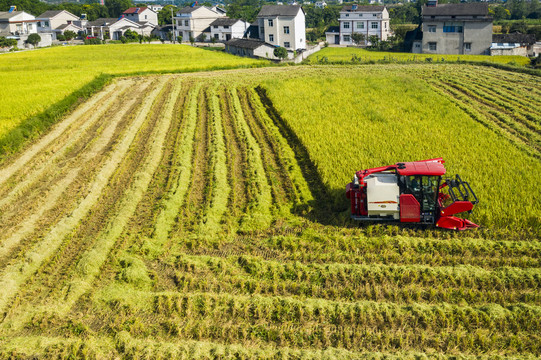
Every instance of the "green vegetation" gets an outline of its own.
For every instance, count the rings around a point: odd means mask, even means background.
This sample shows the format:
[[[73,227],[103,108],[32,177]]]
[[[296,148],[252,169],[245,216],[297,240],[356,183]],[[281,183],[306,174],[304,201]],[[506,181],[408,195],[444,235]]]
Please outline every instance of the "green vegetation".
[[[25,137],[33,135],[29,123],[40,126],[38,131],[42,131],[44,127],[36,124],[36,120],[28,120],[45,111],[55,117],[67,109],[66,99],[76,100],[80,95],[69,95],[78,89],[98,88],[94,85],[86,85],[102,74],[115,75],[192,71],[262,65],[267,62],[215,52],[206,52],[202,55],[203,50],[185,46],[163,45],[141,45],[117,45],[74,47],[58,47],[29,52],[3,55],[0,59],[0,84],[0,97],[4,101],[0,110],[0,142],[1,152],[11,151],[13,145],[13,135],[7,135],[16,128],[18,133],[23,132]],[[52,121],[46,121],[50,125]]]
[[[326,63],[335,64],[388,62],[397,63],[434,62],[485,62],[489,63],[519,65],[524,66],[529,64],[529,58],[521,56],[495,56],[473,55],[442,55],[420,54],[374,51],[359,48],[343,47],[327,47],[307,58],[310,64]]]
[[[376,65],[287,67],[115,78],[110,74],[99,77],[104,90],[92,96],[26,149],[0,163],[0,358],[28,358],[371,359],[515,359],[541,357],[541,269],[539,165],[541,148],[539,124],[541,85],[538,77],[493,68],[459,64]],[[344,186],[357,169],[437,156],[444,156],[449,174],[460,173],[478,193],[481,202],[472,215],[484,228],[478,231],[456,232],[389,225],[362,225],[348,220]],[[78,93],[83,98],[92,91]]]
[[[326,188],[333,195],[335,203],[344,206],[343,193],[345,184],[350,181],[354,171],[404,161],[442,157],[447,160],[449,174],[458,173],[473,185],[481,201],[474,213],[474,219],[487,226],[506,227],[532,227],[539,231],[541,226],[538,179],[541,144],[539,116],[540,84],[539,77],[504,72],[490,68],[475,68],[457,65],[437,66],[417,65],[383,65],[373,66],[318,69],[318,77],[308,75],[290,79],[267,80],[264,85],[277,109],[308,150],[311,159],[319,171]],[[503,174],[509,174],[514,180],[502,181]],[[476,84],[469,81],[475,76]]]

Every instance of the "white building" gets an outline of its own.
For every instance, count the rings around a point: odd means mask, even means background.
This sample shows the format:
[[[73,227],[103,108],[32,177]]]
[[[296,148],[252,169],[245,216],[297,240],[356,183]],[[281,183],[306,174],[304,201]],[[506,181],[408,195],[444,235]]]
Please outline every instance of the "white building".
[[[146,36],[150,36],[155,26],[149,23],[138,23],[124,17],[119,19],[115,18],[101,18],[87,23],[86,27],[88,36],[96,37],[106,41],[106,39],[119,40],[127,30],[133,31],[140,35]]]
[[[192,36],[195,39],[200,39],[203,33],[208,30],[211,23],[217,19],[225,17],[225,10],[215,7],[210,8],[205,6],[188,6],[190,7],[185,7],[179,10],[174,18],[175,20],[175,37],[182,36],[184,42],[188,42]]]
[[[243,38],[247,30],[250,25],[248,22],[238,19],[231,19],[226,17],[222,17],[215,20],[210,24],[210,38],[214,38],[218,41],[228,41],[235,38]]]
[[[225,51],[235,55],[256,58],[263,58],[277,60],[281,60],[274,55],[275,46],[273,45],[257,39],[233,39],[225,43]],[[293,52],[289,50],[288,54],[288,58],[293,58]]]
[[[324,1],[317,1],[315,4],[315,8],[323,9],[327,7],[327,3]]]
[[[132,7],[127,9],[127,10],[123,12],[124,17],[134,22],[143,24],[144,23],[148,23],[157,26],[158,24],[158,18],[157,13],[149,8],[145,7]]]
[[[364,45],[367,45],[370,36],[376,36],[381,40],[386,40],[391,35],[389,14],[385,6],[361,6],[353,4],[344,6],[340,12],[339,23],[339,44],[344,45],[352,45],[354,43],[351,37],[353,33],[359,33],[364,35],[365,39]],[[328,40],[331,43],[335,43],[334,38],[332,42]]]
[[[13,11],[9,12],[0,12],[0,33],[4,34],[13,35],[26,35],[38,32],[38,20],[32,15],[23,11]]]
[[[38,32],[43,33],[52,33],[53,40],[56,40],[58,34],[62,34],[66,31],[72,31],[78,33],[84,29],[74,23],[80,23],[79,17],[65,10],[51,10],[43,13],[36,18],[39,22],[38,23]]]
[[[150,5],[149,3],[148,8],[157,13],[161,11],[164,7],[163,5],[157,5],[159,4],[154,5]]]
[[[259,39],[266,42],[274,45],[283,47],[289,50],[306,49],[305,13],[300,5],[264,5],[258,15],[256,21],[258,25]]]

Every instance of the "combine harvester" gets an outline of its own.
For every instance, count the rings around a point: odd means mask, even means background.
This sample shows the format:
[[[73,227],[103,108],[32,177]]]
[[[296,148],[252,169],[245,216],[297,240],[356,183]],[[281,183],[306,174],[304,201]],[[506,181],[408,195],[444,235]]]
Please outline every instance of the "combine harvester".
[[[453,216],[453,215],[466,212],[471,213],[474,205],[478,203],[478,199],[468,183],[464,181],[457,174],[455,179],[445,179],[442,183],[442,177],[446,172],[442,158],[421,161],[397,163],[393,165],[357,171],[353,181],[346,186],[346,196],[351,202],[351,217],[356,220],[365,221],[386,221],[406,223],[434,224],[438,227],[456,230],[461,230],[480,227],[471,221]]]

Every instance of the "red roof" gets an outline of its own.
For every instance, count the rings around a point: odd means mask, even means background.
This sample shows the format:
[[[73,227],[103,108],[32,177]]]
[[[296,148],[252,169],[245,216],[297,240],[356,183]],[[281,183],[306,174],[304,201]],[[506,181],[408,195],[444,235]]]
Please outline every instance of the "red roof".
[[[133,7],[129,8],[126,11],[122,12],[125,14],[140,13],[147,9],[147,7]]]
[[[431,160],[427,161],[407,162],[401,163],[397,163],[398,167],[397,170],[398,174],[407,176],[412,175],[423,175],[440,176],[445,174],[446,170],[444,166],[440,161],[436,160]]]

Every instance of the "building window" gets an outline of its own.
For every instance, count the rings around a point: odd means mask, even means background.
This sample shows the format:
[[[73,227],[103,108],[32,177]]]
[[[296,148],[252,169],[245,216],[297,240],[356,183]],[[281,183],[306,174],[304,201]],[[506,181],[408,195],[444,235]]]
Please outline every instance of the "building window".
[[[373,14],[373,17],[376,17],[377,15],[378,14]]]
[[[45,27],[49,27],[49,22],[47,21],[45,21],[44,24]]]
[[[216,29],[219,27],[215,25],[214,24],[213,28]]]
[[[357,23],[356,28],[359,29],[364,29],[364,22],[357,22],[356,25]]]
[[[443,28],[443,32],[446,33],[462,33],[463,31],[463,26],[459,23],[445,22]]]
[[[464,50],[467,51],[471,51],[471,43],[464,43]]]
[[[289,48],[290,46],[290,42],[284,42],[284,46],[285,48]]]
[[[420,48],[420,44],[418,43],[416,43],[415,46],[415,48]]]
[[[290,32],[289,26],[285,26],[283,27],[284,31],[284,34],[289,34]]]
[[[429,50],[432,51],[436,51],[437,49],[437,43],[435,42],[430,42],[428,43],[429,47]]]
[[[349,14],[345,14],[346,17],[349,17]]]
[[[350,42],[351,40],[350,35],[343,35],[343,41],[346,42]]]
[[[228,25],[224,25],[223,28],[225,29],[229,29],[229,26]]]
[[[436,25],[428,25],[428,32],[433,33],[437,32],[436,31]]]
[[[274,35],[273,34],[269,34],[269,42],[273,42],[274,40]]]
[[[147,19],[147,15],[145,15],[145,19]]]
[[[184,26],[189,26],[189,21],[187,20],[184,21]]]
[[[268,25],[269,27],[273,27],[273,19],[268,19]]]
[[[343,24],[343,28],[345,29],[349,29],[350,27],[350,23],[348,22],[344,22]]]
[[[371,24],[371,28],[374,29],[378,29],[378,22],[372,22]]]
[[[219,39],[219,34],[214,34],[214,38],[216,39]]]

